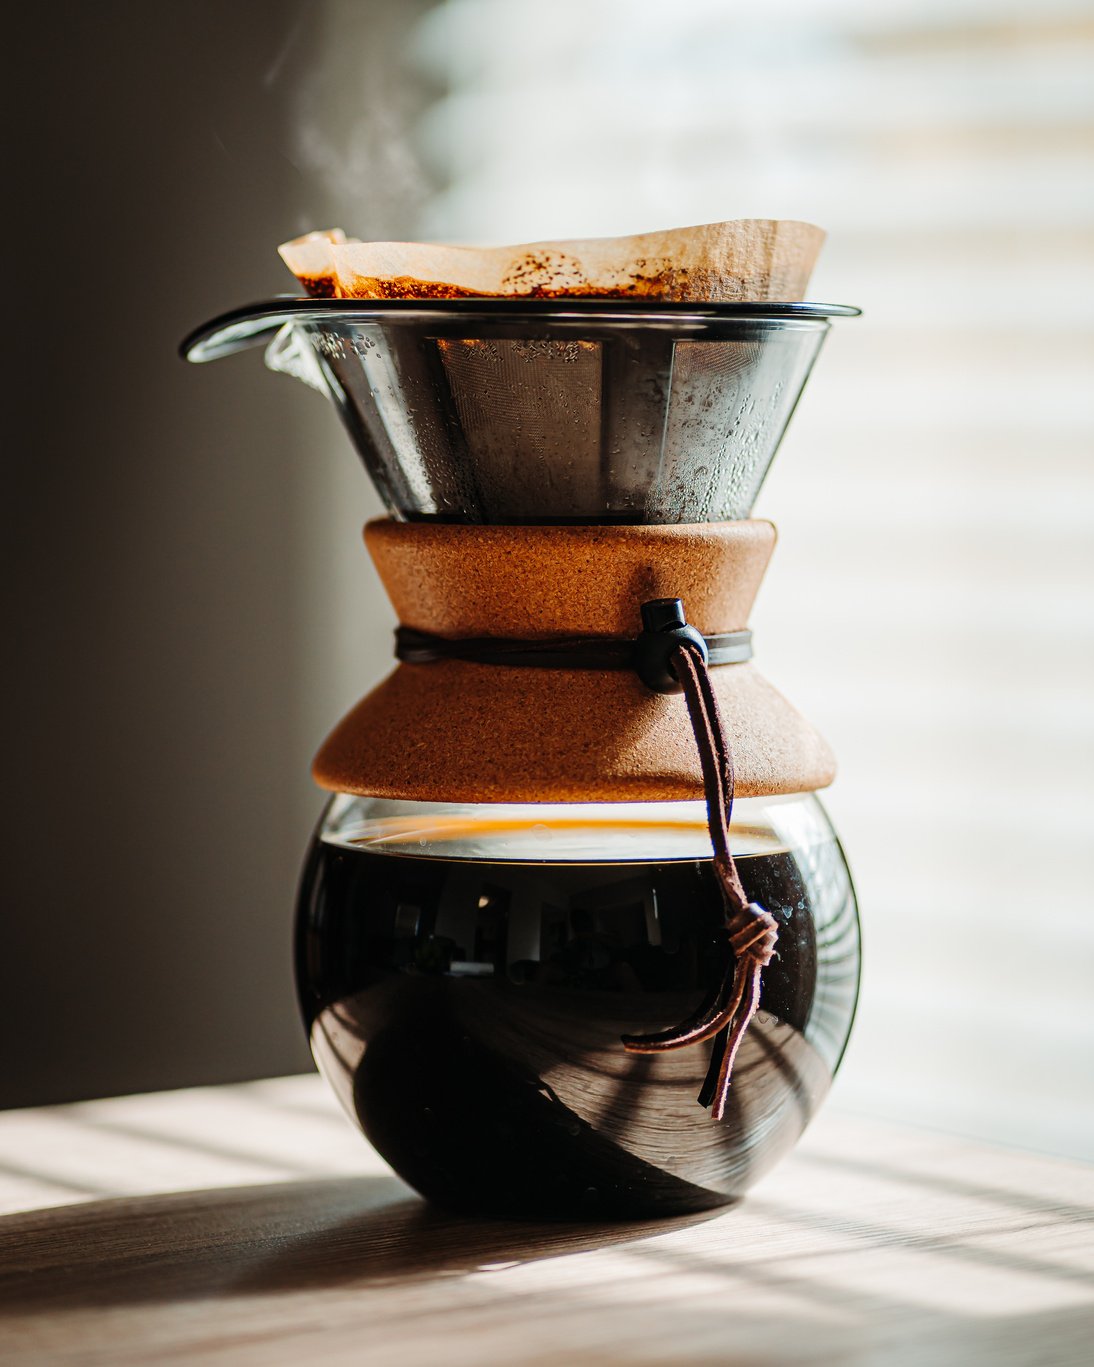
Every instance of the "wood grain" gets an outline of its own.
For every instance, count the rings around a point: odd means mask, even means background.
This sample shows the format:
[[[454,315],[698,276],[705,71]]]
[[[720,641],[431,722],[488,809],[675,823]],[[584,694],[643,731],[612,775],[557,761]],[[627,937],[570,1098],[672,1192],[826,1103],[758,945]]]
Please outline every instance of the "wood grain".
[[[520,1364],[579,1363],[916,1363],[1069,1364],[1087,1361],[1094,1321],[1094,1181],[1088,1168],[827,1112],[793,1155],[740,1205],[713,1218],[654,1225],[536,1225],[468,1221],[428,1209],[392,1174],[336,1111],[317,1078],[302,1078],[0,1115],[0,1261],[0,1359],[10,1364],[279,1363]]]

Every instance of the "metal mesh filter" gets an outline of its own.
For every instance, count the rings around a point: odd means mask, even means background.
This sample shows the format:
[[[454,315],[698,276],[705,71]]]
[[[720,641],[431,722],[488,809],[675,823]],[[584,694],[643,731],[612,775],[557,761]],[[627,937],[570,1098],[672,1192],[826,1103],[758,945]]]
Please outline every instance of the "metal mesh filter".
[[[295,336],[279,340],[270,359],[279,370],[303,338],[314,353],[322,382],[336,403],[359,453],[395,516],[495,523],[603,521],[665,524],[747,518],[829,325],[823,318],[650,319],[557,317],[456,319],[439,325],[436,314],[416,322],[400,315],[291,324]]]

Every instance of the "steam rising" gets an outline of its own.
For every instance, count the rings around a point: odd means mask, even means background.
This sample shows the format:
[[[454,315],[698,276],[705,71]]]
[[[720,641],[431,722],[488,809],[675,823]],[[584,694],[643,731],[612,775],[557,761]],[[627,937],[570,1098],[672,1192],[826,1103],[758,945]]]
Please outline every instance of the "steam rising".
[[[413,237],[437,185],[415,145],[415,127],[431,95],[408,55],[424,5],[415,0],[395,6],[359,4],[351,0],[330,0],[316,12],[307,43],[290,32],[275,62],[270,80],[292,81],[292,121],[287,140],[287,157],[307,180],[297,227],[301,232],[319,222],[344,222],[356,236],[386,238]]]

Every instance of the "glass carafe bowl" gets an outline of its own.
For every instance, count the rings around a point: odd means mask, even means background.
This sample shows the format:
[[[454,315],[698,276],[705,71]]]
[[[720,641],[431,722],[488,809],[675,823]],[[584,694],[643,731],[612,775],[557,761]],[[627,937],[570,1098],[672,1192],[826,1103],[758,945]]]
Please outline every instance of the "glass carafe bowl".
[[[778,954],[764,974],[760,1008],[740,1048],[725,1120],[714,1125],[696,1103],[708,1061],[700,1048],[644,1057],[624,1053],[619,1037],[687,1017],[715,985],[724,965],[715,936],[725,912],[714,876],[703,802],[508,805],[398,802],[338,795],[329,803],[313,843],[300,890],[297,948],[299,997],[316,1059],[347,1111],[392,1166],[422,1193],[444,1206],[505,1216],[650,1216],[714,1207],[738,1196],[794,1143],[827,1092],[850,1031],[859,975],[859,936],[855,897],[842,851],[818,799],[811,794],[739,800],[734,809],[732,845],[745,888],[779,920]]]

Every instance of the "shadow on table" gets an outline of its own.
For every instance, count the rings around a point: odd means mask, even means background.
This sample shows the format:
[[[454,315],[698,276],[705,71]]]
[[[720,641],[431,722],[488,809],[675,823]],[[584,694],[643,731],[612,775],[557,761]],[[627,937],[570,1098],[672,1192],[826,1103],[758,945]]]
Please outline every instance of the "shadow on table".
[[[603,1281],[594,1295],[570,1294],[557,1324],[543,1311],[561,1362],[596,1341],[598,1361],[620,1367],[636,1360],[720,1365],[728,1360],[827,1367],[832,1362],[1068,1364],[1089,1362],[1091,1306],[1076,1303],[1076,1269],[954,1233],[934,1237],[855,1216],[770,1209],[772,1225],[841,1236],[839,1245],[798,1243],[757,1249],[747,1258],[725,1257],[716,1237],[689,1249],[672,1240],[649,1244],[650,1236],[681,1227],[681,1221],[588,1225],[476,1221],[435,1211],[392,1175],[310,1180],[99,1201],[13,1215],[0,1220],[0,1322],[35,1317],[44,1325],[64,1323],[53,1311],[184,1305],[183,1316],[168,1323],[197,1361],[206,1342],[204,1314],[190,1304],[299,1292],[392,1286],[501,1268],[614,1245],[649,1271],[633,1281]],[[443,1338],[462,1290],[436,1302],[415,1298],[427,1346]],[[1022,1274],[1027,1305],[1013,1308],[1001,1296],[997,1313],[985,1313],[983,1276]],[[300,1326],[259,1309],[246,1323],[249,1340],[268,1348]],[[871,1261],[894,1249],[904,1252],[908,1288],[868,1275]],[[500,1311],[487,1325],[494,1337],[483,1361],[513,1361],[511,1330]],[[344,1321],[333,1342],[349,1361],[386,1361],[385,1356],[361,1356],[358,1324]],[[974,1274],[971,1308],[955,1305],[951,1285],[966,1274]],[[649,1295],[660,1277],[675,1280],[675,1295]],[[122,1317],[143,1352],[139,1315]],[[34,1351],[8,1361],[36,1362]]]
[[[517,1264],[641,1239],[682,1224],[710,1219],[710,1212],[684,1220],[604,1224],[541,1224],[475,1220],[442,1212],[425,1204],[393,1175],[291,1182],[99,1201],[16,1214],[0,1219],[0,1310],[117,1305],[315,1289],[349,1283],[376,1284]]]

